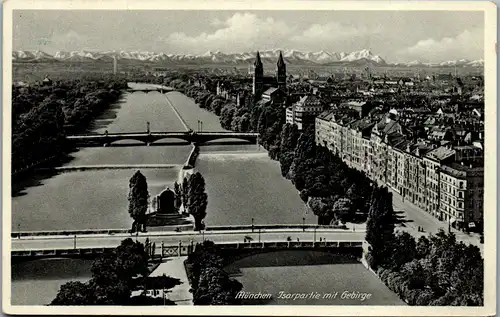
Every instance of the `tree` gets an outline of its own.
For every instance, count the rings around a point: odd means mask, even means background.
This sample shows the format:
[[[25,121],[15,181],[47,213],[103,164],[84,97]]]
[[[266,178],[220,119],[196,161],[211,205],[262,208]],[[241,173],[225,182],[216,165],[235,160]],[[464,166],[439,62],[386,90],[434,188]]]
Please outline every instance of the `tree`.
[[[182,203],[182,191],[181,187],[177,181],[174,184],[175,202],[175,207],[179,209]]]
[[[403,265],[411,261],[415,258],[417,253],[417,249],[415,240],[409,233],[405,232],[401,232],[397,234],[396,233],[393,245],[393,251],[392,251],[390,264],[393,270],[400,270]]]
[[[58,306],[67,305],[91,305],[93,301],[93,294],[90,289],[88,284],[80,282],[67,282],[61,286],[55,299],[51,303],[50,305],[60,305]]]
[[[132,226],[132,232],[141,230],[141,225],[143,230],[145,230],[146,218],[146,213],[148,209],[149,198],[148,187],[146,179],[144,175],[138,170],[132,177],[129,182],[129,193],[128,197],[129,205],[129,215],[133,218],[134,222]]]
[[[229,278],[228,274],[224,270],[224,260],[218,247],[211,241],[204,241],[204,244],[197,244],[193,253],[191,253],[185,263],[188,276],[191,286],[191,291],[193,294],[193,301],[195,305],[223,305],[238,304],[239,302],[236,298],[236,294],[242,289],[242,285],[238,281]]]
[[[198,172],[190,175],[188,183],[189,183],[188,190],[188,199],[189,213],[194,217],[195,221],[195,226],[194,230],[200,230],[204,229],[202,221],[206,215],[206,210],[208,203],[208,197],[205,191],[205,181],[202,175]]]
[[[56,298],[52,301],[51,305],[128,305],[133,290],[137,287],[137,283],[144,283],[144,278],[148,273],[148,257],[143,245],[129,238],[124,240],[117,248],[102,255],[94,261],[91,268],[92,278],[87,283],[75,282],[69,282],[61,286]]]
[[[286,152],[282,152],[280,155],[279,159],[280,163],[281,173],[283,177],[287,177],[289,173],[292,164],[294,160],[294,152],[292,151],[288,151]]]
[[[188,177],[184,177],[183,180],[182,187],[181,185],[182,194],[181,199],[182,197],[182,203],[184,211],[185,212],[187,213],[189,209],[189,204],[188,206],[189,200],[188,201],[189,184]]]
[[[366,229],[366,241],[370,244],[371,248],[372,268],[376,269],[380,265],[384,265],[389,260],[394,238],[394,225],[392,201],[392,195],[385,186],[377,189],[373,192]]]
[[[333,205],[333,212],[335,216],[335,218],[340,219],[343,221],[345,221],[349,218],[352,205],[351,199],[347,198],[338,198]]]

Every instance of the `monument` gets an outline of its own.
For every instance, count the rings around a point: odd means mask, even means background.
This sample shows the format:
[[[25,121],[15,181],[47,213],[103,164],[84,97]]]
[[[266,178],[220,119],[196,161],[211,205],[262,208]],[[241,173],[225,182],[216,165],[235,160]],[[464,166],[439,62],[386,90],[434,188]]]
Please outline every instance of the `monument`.
[[[169,188],[165,189],[162,193],[161,192],[157,199],[157,216],[178,214],[176,213],[178,213],[177,209],[175,205],[175,193]]]

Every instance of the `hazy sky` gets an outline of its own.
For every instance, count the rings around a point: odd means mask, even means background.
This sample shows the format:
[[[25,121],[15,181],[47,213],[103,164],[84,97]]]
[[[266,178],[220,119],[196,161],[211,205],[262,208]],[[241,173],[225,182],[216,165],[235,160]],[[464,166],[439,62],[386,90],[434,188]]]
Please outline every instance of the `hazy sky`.
[[[440,61],[463,58],[470,59],[482,59],[484,54],[484,17],[482,12],[422,11],[239,11],[23,11],[15,10],[13,14],[13,50],[39,49],[51,53],[60,50],[134,50],[184,54],[200,54],[207,51],[240,52],[279,48],[307,51],[318,51],[349,52],[366,48],[390,62],[418,60],[425,61]]]

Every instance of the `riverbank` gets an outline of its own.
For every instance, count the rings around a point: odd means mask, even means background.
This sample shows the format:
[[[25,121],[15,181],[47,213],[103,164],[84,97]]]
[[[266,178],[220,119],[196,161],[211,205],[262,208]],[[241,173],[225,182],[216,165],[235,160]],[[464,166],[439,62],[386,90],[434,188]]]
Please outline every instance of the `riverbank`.
[[[12,110],[13,114],[12,123],[12,174],[13,181],[42,164],[48,165],[57,164],[57,159],[68,154],[73,149],[67,143],[65,137],[66,133],[73,133],[85,130],[96,117],[106,111],[114,104],[120,101],[124,90],[127,86],[125,81],[108,78],[102,82],[88,81],[71,81],[52,83],[48,85],[33,85],[26,87],[12,87]]]

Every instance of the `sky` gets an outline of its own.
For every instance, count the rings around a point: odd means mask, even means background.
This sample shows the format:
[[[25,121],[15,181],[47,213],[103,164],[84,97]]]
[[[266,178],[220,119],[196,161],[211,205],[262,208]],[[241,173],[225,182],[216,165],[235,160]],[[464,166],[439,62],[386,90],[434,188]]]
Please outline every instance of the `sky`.
[[[15,10],[13,14],[13,50],[41,50],[52,54],[58,51],[93,50],[113,50],[162,52],[174,54],[201,54],[208,51],[235,52],[251,52],[269,49],[292,49],[310,52],[316,51],[349,52],[368,49],[390,62],[406,62],[416,60],[427,62],[437,62],[464,58],[472,60],[484,59],[484,12],[461,11],[263,11],[195,11],[191,10],[175,11],[105,11]]]

